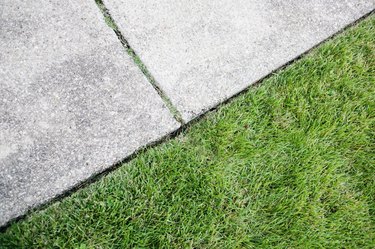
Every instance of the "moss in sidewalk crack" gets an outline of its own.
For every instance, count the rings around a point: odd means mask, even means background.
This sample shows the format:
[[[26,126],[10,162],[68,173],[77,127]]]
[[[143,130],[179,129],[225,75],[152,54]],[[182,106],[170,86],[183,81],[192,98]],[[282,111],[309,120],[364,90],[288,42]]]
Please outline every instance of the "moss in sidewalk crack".
[[[179,123],[183,124],[185,123],[180,113],[168,97],[162,90],[159,85],[154,78],[140,58],[130,46],[128,42],[121,33],[116,23],[109,13],[109,11],[104,4],[102,0],[95,0],[96,3],[103,15],[106,23],[115,33],[128,54],[132,58],[134,62],[139,68],[145,76],[149,82],[157,92],[172,115]]]

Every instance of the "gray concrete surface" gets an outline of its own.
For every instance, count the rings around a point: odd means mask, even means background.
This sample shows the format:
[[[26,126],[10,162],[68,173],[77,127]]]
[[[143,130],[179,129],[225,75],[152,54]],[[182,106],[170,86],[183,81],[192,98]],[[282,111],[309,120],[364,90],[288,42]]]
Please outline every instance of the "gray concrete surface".
[[[125,52],[114,33],[107,27],[99,10],[94,1],[58,0],[40,1],[0,0],[0,178],[0,226],[6,224],[9,220],[25,213],[29,208],[44,202],[108,167],[127,156],[140,147],[173,131],[179,126],[173,119],[157,94]]]
[[[188,121],[224,100],[232,96],[322,41],[375,8],[375,0],[217,0],[213,1],[201,0],[158,0],[103,0],[127,40],[145,64],[186,121]]]

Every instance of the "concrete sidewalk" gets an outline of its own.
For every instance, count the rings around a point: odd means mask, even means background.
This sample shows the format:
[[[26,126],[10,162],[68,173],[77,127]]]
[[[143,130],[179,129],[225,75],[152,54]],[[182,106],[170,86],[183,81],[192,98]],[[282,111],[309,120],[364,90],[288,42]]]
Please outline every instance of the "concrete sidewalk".
[[[251,85],[286,63],[318,44],[375,8],[375,0],[237,0],[183,0],[179,1],[169,0],[154,1],[150,0],[103,0],[124,36],[142,60],[161,87],[181,113],[183,118],[187,122]]]
[[[47,201],[125,158],[141,147],[166,135],[179,127],[159,96],[138,68],[131,60],[113,32],[105,23],[102,15],[94,1],[56,0],[44,2],[14,0],[0,3],[1,14],[0,97],[0,225],[23,214],[29,209]]]
[[[123,36],[138,55],[155,79],[162,93],[158,93],[126,52],[112,30],[106,25],[102,14],[94,1],[52,0],[41,3],[33,1],[0,1],[0,126],[0,227],[5,225],[11,220],[24,214],[30,209],[46,202],[93,176],[107,169],[144,146],[158,140],[179,128],[181,124],[175,120],[160,94],[170,99],[186,123],[234,95],[360,18],[374,10],[375,0],[345,0],[280,1],[242,0],[195,1],[108,0],[104,2]]]

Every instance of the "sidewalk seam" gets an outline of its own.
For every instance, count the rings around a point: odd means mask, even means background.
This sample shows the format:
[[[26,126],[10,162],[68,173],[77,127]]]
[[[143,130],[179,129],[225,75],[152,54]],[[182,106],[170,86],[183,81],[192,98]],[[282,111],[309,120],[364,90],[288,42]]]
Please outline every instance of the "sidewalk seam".
[[[161,98],[164,103],[172,115],[174,119],[182,125],[186,124],[185,123],[180,112],[178,110],[173,104],[167,95],[161,88],[153,76],[139,57],[126,39],[122,34],[116,23],[110,14],[108,10],[102,0],[95,0],[96,4],[100,10],[104,17],[106,23],[114,32],[129,56],[133,59],[134,62],[142,72],[149,82],[153,87]]]

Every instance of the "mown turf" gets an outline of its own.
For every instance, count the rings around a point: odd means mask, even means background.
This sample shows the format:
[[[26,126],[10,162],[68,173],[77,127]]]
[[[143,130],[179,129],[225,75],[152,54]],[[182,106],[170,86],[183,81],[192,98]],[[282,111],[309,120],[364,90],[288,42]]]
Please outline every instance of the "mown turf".
[[[12,226],[0,236],[0,248],[60,247],[97,248],[244,248],[375,248],[375,77],[375,19],[373,15],[355,27],[317,49],[304,58],[266,80],[258,87],[254,88],[192,126],[178,137],[162,145],[142,153],[129,163],[92,185]]]

